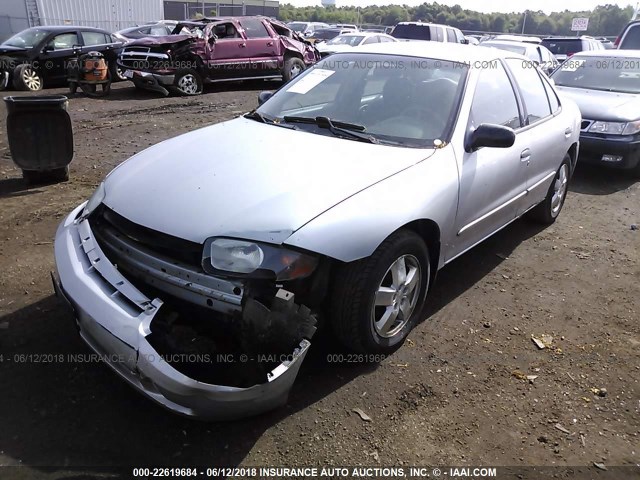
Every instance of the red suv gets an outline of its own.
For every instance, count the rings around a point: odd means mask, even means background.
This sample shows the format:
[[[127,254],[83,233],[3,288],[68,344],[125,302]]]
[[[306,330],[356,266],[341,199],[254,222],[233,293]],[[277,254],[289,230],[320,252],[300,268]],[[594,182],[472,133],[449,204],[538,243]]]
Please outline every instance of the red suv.
[[[202,93],[203,83],[251,79],[281,79],[288,81],[316,62],[321,57],[312,45],[284,24],[269,18],[258,16],[248,16],[235,18],[208,18],[196,21],[178,23],[171,35],[141,38],[128,43],[120,54],[118,63],[124,70],[124,76],[133,81],[137,87],[158,91],[166,95],[171,91],[184,95],[196,95]]]

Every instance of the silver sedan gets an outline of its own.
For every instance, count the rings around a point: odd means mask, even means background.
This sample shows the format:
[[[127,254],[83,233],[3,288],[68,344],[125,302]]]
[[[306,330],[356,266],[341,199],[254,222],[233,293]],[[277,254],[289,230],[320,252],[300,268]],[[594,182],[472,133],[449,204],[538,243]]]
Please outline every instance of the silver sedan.
[[[257,109],[239,118],[188,133],[146,149],[111,172],[88,202],[77,207],[61,224],[56,234],[54,287],[74,313],[82,337],[118,374],[146,396],[171,410],[185,415],[225,419],[258,413],[283,404],[318,327],[330,327],[340,342],[366,359],[377,359],[397,349],[420,319],[438,269],[523,215],[550,225],[561,211],[578,152],[581,113],[573,102],[558,96],[552,84],[524,57],[503,51],[445,44],[403,42],[366,46],[328,57],[275,92],[262,92]]]

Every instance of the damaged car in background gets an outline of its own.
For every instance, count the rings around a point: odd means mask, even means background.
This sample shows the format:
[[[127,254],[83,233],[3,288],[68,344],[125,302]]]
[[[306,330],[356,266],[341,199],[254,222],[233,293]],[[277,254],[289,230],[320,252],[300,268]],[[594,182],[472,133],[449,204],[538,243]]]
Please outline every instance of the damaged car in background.
[[[56,234],[54,288],[74,312],[82,338],[96,351],[107,355],[109,365],[140,392],[176,413],[212,419],[228,419],[262,412],[284,403],[317,329],[327,325],[345,347],[365,355],[382,356],[396,351],[422,316],[423,308],[438,269],[524,214],[546,224],[554,223],[562,208],[578,151],[581,115],[574,102],[559,98],[548,79],[517,54],[491,49],[470,49],[465,46],[398,42],[363,46],[322,61],[276,92],[261,92],[258,108],[246,115],[176,137],[142,151],[112,171],[87,202],[77,207],[60,225]],[[306,151],[304,157],[283,154],[283,145],[289,151]],[[470,68],[480,57],[490,68]]]
[[[166,95],[171,91],[181,95],[196,95],[202,93],[204,83],[257,79],[289,81],[318,60],[320,56],[312,44],[282,23],[270,18],[258,16],[207,18],[201,20],[180,22],[175,27],[171,35],[148,37],[130,41],[119,56],[119,64],[125,75],[139,88],[156,91]]]

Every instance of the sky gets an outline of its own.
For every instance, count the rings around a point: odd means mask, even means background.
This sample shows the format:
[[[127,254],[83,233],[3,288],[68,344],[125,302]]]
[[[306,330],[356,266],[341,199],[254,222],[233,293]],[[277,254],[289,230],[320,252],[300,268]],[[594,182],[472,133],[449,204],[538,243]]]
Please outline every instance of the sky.
[[[457,4],[465,9],[474,10],[486,13],[491,12],[521,12],[527,10],[541,10],[548,14],[554,11],[562,11],[566,9],[573,11],[589,10],[599,5],[614,4],[624,7],[637,4],[636,0],[625,0],[621,1],[609,0],[438,0],[438,3],[452,6]],[[351,5],[362,6],[373,5],[406,4],[410,6],[415,6],[431,0],[336,0],[337,6],[344,6]],[[320,4],[320,0],[281,0],[282,4],[289,3],[295,6],[311,6]]]

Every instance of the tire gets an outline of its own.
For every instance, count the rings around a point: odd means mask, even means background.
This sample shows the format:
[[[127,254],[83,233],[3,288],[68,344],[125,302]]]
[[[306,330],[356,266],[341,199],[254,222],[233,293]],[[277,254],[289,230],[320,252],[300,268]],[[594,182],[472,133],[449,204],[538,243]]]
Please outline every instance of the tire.
[[[77,91],[78,87],[78,83],[76,82],[70,82],[69,85],[69,92],[71,95],[75,95]]]
[[[203,90],[203,82],[201,77],[194,69],[184,69],[177,72],[175,76],[174,89],[179,95],[188,96],[192,96],[201,94]]]
[[[40,91],[43,87],[43,80],[39,73],[29,64],[24,64],[16,67],[13,74],[13,85],[15,89],[25,91]]]
[[[10,76],[9,71],[4,70],[6,71],[0,71],[0,91],[2,91],[6,90],[9,85]]]
[[[284,82],[288,82],[304,71],[306,67],[303,61],[298,57],[289,57],[285,59],[282,74]]]
[[[412,231],[400,230],[385,240],[370,257],[347,264],[338,269],[332,288],[329,306],[329,311],[333,329],[340,342],[353,351],[364,353],[389,354],[400,347],[415,324],[421,312],[429,286],[430,266],[428,249],[421,237]],[[401,283],[402,278],[393,273],[394,270],[401,273],[403,269],[405,273],[405,283]],[[406,280],[413,271],[413,281]],[[376,298],[381,305],[376,306]],[[385,325],[384,318],[388,319]]]
[[[114,59],[109,65],[109,72],[111,77],[111,81],[113,82],[117,82],[129,80],[128,78],[124,76],[123,69],[117,65],[116,61]]]
[[[532,209],[526,214],[527,218],[539,223],[549,225],[554,223],[563,207],[567,194],[571,171],[571,157],[567,152],[557,172],[545,198],[542,202]]]

